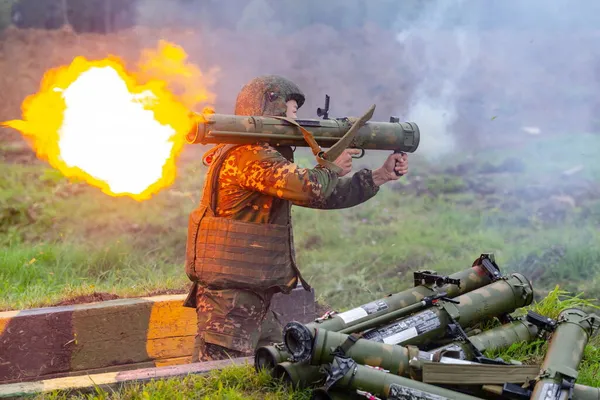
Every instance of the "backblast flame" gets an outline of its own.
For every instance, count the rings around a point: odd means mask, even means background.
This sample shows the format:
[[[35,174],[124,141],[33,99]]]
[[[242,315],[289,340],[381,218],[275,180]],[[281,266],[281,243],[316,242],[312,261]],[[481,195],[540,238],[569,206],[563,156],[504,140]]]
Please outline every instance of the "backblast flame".
[[[110,196],[128,196],[139,201],[148,199],[154,194],[172,184],[176,176],[176,160],[184,145],[185,135],[193,125],[188,101],[169,90],[165,75],[178,75],[178,79],[183,81],[198,76],[200,70],[185,65],[185,53],[180,48],[161,42],[158,52],[145,51],[145,64],[140,65],[141,71],[137,74],[127,71],[123,62],[114,56],[101,60],[89,60],[83,57],[76,57],[71,64],[50,70],[43,77],[39,92],[26,98],[22,106],[23,120],[14,120],[2,123],[19,131],[28,139],[39,158],[47,161],[69,178],[77,178],[97,187]],[[196,95],[184,94],[196,102],[210,99],[210,93],[204,88],[195,88]],[[159,68],[160,64],[171,63],[167,68]]]

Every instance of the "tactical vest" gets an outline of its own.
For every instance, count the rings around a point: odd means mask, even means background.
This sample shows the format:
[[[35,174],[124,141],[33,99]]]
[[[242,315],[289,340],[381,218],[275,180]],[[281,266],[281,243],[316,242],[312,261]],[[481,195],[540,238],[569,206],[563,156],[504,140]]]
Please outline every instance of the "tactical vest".
[[[310,290],[310,286],[303,279],[296,265],[293,244],[293,237],[291,223],[291,203],[287,201],[288,212],[287,223],[282,225],[246,222],[217,216],[216,207],[219,171],[229,152],[236,145],[219,145],[212,155],[213,159],[208,170],[199,206],[189,215],[188,234],[186,248],[186,273],[189,279],[211,289],[243,289],[257,291],[291,292],[299,279],[306,290]]]

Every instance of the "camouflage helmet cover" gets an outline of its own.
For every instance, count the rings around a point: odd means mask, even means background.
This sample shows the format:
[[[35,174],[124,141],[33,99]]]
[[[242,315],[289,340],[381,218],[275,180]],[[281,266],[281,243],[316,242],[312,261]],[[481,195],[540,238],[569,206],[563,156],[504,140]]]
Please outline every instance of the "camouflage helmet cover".
[[[286,78],[276,75],[268,75],[255,78],[243,86],[237,97],[235,107],[235,115],[260,115],[285,116],[287,108],[286,102],[290,100],[296,100],[299,108],[303,105],[305,99],[304,95],[297,85]]]

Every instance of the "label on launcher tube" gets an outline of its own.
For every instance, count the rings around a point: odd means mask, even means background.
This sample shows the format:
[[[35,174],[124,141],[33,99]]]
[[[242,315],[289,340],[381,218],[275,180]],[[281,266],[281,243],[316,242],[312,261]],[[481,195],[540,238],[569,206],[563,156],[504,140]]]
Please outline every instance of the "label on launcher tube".
[[[384,327],[367,332],[363,337],[368,340],[386,343],[387,344],[398,344],[435,329],[440,327],[441,324],[435,312],[428,310]]]
[[[378,300],[339,314],[337,315],[347,324],[351,323],[374,314],[389,309],[388,304],[382,300]]]

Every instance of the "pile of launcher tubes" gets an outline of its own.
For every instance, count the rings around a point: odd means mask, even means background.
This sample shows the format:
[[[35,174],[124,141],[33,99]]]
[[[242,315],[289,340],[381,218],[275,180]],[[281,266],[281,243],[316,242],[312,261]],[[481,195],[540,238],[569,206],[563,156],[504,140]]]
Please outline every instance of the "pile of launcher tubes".
[[[534,292],[531,282],[518,272],[503,276],[492,254],[481,254],[469,268],[449,276],[438,275],[435,271],[414,271],[414,287],[341,313],[330,312],[310,323],[289,322],[284,328],[282,342],[259,348],[255,354],[255,369],[268,369],[273,376],[297,388],[312,388],[312,399],[454,399],[521,399],[600,400],[600,389],[576,383],[585,347],[600,325],[600,318],[585,307],[564,308],[555,319],[524,309],[533,303]],[[520,343],[549,341],[542,362],[534,365],[488,356]]]

